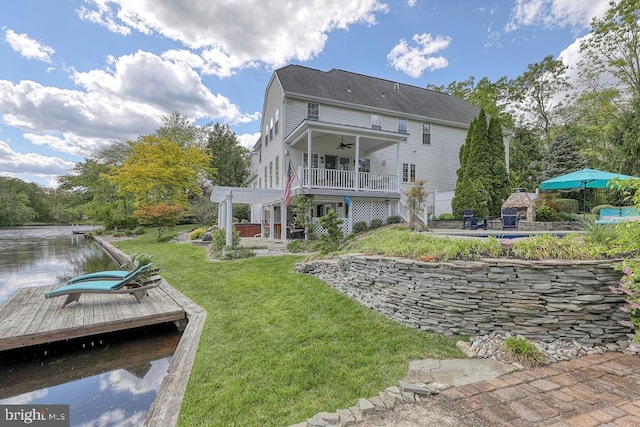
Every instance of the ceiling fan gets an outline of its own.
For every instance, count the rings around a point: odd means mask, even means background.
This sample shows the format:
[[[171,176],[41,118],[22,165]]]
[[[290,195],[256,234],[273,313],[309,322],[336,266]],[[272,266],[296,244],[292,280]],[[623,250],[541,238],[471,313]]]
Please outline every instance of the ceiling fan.
[[[337,148],[338,149],[343,149],[352,147],[355,144],[353,143],[346,143],[344,142],[344,138],[342,135],[342,139],[340,143]]]

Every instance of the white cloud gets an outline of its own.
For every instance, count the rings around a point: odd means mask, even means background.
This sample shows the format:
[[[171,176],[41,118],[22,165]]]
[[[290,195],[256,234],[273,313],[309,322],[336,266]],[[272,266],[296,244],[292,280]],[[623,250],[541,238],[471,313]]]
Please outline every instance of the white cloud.
[[[376,23],[376,13],[386,13],[389,9],[388,5],[377,0],[309,0],[302,3],[294,0],[274,2],[265,2],[261,0],[248,0],[240,2],[203,2],[199,0],[140,0],[135,2],[123,0],[85,0],[87,4],[79,9],[78,14],[81,18],[102,25],[115,33],[128,34],[124,29],[134,30],[147,35],[158,34],[179,42],[191,50],[200,50],[204,65],[201,72],[214,74],[222,77],[231,75],[237,69],[265,64],[270,67],[280,66],[292,60],[305,61],[317,56],[324,48],[329,32],[339,29],[346,30],[352,25],[359,24],[372,25]]]
[[[58,175],[69,174],[74,165],[73,161],[72,163],[56,157],[47,156],[36,153],[21,153],[14,150],[5,142],[0,139],[0,172],[4,175],[15,176],[17,177],[31,175],[37,175],[43,177],[52,177]]]
[[[261,136],[261,135],[262,134],[259,132],[251,134],[246,134],[238,135],[237,138],[239,144],[244,147],[250,150],[252,149],[258,140]]]
[[[513,31],[523,26],[542,26],[546,28],[563,27],[569,26],[579,28],[588,28],[593,17],[602,17],[609,7],[609,0],[516,0],[512,13],[510,21],[505,28],[506,31]]]
[[[430,33],[415,34],[412,39],[417,46],[410,46],[405,39],[401,39],[399,43],[388,53],[387,59],[394,68],[403,72],[411,77],[416,78],[420,77],[425,70],[434,70],[446,67],[449,61],[443,56],[431,56],[434,54],[448,47],[451,41],[451,37],[437,36],[434,38]]]
[[[48,395],[48,389],[42,389],[7,398],[2,400],[2,404],[11,405],[25,405],[44,398]]]
[[[417,0],[407,0],[406,2],[409,7],[413,7],[417,4]]]
[[[31,38],[26,34],[18,34],[11,30],[5,28],[5,40],[13,50],[28,59],[35,59],[46,62],[51,63],[51,56],[55,53],[54,49]]]
[[[148,52],[139,51],[133,54],[111,59],[108,66],[113,70],[93,70],[86,72],[72,71],[72,79],[83,91],[48,87],[32,81],[21,81],[17,83],[0,79],[0,113],[5,124],[25,131],[24,137],[37,145],[44,145],[59,152],[88,157],[95,149],[108,142],[119,139],[135,138],[139,135],[152,132],[162,125],[161,118],[175,111],[193,119],[218,120],[231,124],[248,123],[258,119],[259,113],[245,114],[225,97],[214,93],[202,83],[200,76],[184,62],[167,60]]]

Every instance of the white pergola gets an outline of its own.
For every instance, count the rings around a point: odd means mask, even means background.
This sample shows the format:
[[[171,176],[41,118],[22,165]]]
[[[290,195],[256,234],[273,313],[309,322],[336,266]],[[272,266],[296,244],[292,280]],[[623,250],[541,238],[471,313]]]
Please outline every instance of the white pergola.
[[[286,244],[286,239],[287,209],[284,205],[282,189],[265,189],[234,187],[214,186],[210,199],[213,202],[219,204],[218,215],[218,226],[226,231],[226,244],[230,247],[233,243],[233,239],[232,234],[233,226],[232,203],[237,203],[256,204],[263,205],[268,204],[273,205],[280,204],[281,220],[281,241]],[[274,221],[274,212],[271,208],[269,217],[270,230],[275,230]],[[269,238],[274,239],[273,232],[271,232]]]

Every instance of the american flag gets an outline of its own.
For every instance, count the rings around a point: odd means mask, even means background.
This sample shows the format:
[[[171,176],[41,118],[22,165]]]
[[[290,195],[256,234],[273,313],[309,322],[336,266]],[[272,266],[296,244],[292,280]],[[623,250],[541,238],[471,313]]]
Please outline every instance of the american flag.
[[[289,161],[287,173],[286,177],[285,190],[283,198],[285,206],[286,208],[290,205],[292,198],[292,186],[295,175],[290,161]]]

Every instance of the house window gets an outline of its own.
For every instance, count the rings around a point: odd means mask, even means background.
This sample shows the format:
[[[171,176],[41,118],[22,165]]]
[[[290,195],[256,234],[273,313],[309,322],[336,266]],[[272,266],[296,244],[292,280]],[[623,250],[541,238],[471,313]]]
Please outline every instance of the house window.
[[[402,181],[405,182],[415,182],[416,178],[416,165],[414,164],[403,163],[402,168]]]
[[[264,131],[265,139],[265,148],[268,144],[269,138],[269,131],[268,124],[266,124],[265,127]]]
[[[280,163],[280,161],[279,156],[276,156],[275,163],[275,185],[277,189],[279,186],[279,173],[280,167],[279,169]]]
[[[274,123],[273,118],[270,119],[269,130],[269,137],[272,141],[273,139],[273,131]]]
[[[358,167],[359,172],[370,172],[371,170],[371,164],[370,159],[364,158],[360,158],[359,161],[359,169]]]
[[[276,109],[275,114],[275,123],[274,127],[275,131],[275,134],[278,134],[279,128],[279,109]]]
[[[316,153],[312,153],[311,158],[311,167],[313,168],[317,168],[318,166],[318,154]],[[309,166],[307,161],[308,160],[307,153],[303,153],[303,165],[305,168]]]
[[[265,188],[269,188],[267,186],[267,177],[268,175],[267,170],[267,166],[265,166],[264,169],[264,178]]]
[[[317,103],[313,103],[309,102],[307,105],[307,118],[311,120],[319,120],[319,106]]]
[[[397,120],[398,132],[401,133],[406,134],[407,132],[407,127],[408,127],[406,118],[398,118]]]
[[[425,145],[431,145],[431,128],[430,123],[423,123],[423,130],[422,143]]]
[[[379,115],[372,114],[371,117],[371,127],[372,129],[381,130],[381,120]]]
[[[269,163],[269,188],[273,188],[273,161],[272,161],[270,162]]]
[[[263,162],[262,161],[262,154],[261,149],[258,150],[259,156],[259,163]]]

